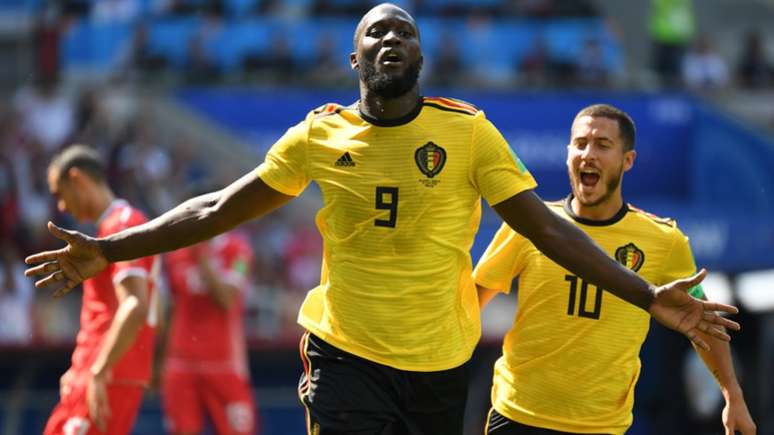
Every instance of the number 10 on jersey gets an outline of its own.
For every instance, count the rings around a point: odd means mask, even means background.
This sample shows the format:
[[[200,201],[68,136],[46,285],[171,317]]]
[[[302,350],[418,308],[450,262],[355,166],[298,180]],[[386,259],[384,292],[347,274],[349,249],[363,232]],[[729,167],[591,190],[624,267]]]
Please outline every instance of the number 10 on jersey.
[[[602,294],[603,290],[596,286],[595,287],[593,307],[591,311],[587,310],[587,302],[590,284],[576,276],[572,275],[566,275],[564,280],[570,283],[567,314],[571,316],[575,315],[577,303],[577,316],[599,320],[601,312]],[[578,284],[580,281],[580,294],[578,298]]]

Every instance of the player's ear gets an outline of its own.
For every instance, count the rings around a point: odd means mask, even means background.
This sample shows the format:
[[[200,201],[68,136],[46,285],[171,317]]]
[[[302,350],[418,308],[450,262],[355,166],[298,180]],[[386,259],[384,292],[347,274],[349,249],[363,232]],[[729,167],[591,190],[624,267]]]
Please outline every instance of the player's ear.
[[[76,167],[71,167],[68,171],[68,180],[75,186],[79,188],[85,186],[83,185],[91,180],[91,179],[85,172],[80,169]]]
[[[637,154],[635,150],[629,150],[624,153],[624,162],[623,167],[624,171],[627,171],[631,169],[636,159]]]
[[[358,70],[359,66],[357,59],[357,55],[356,52],[352,52],[351,54],[350,52],[350,61],[351,69],[354,70]]]
[[[82,181],[83,173],[79,168],[76,167],[72,167],[68,169],[65,179],[66,178],[68,182],[75,183]]]

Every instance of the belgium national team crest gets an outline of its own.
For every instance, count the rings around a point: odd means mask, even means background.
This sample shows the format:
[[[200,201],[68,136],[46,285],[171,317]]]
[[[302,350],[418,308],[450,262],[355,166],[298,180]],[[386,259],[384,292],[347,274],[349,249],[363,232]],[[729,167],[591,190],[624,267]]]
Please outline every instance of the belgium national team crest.
[[[415,161],[420,171],[428,178],[432,178],[440,173],[444,166],[446,161],[446,151],[441,147],[431,142],[429,142],[422,146],[415,151]]]
[[[645,260],[645,253],[632,243],[628,243],[627,245],[617,248],[615,254],[615,259],[626,267],[636,272],[640,270]]]

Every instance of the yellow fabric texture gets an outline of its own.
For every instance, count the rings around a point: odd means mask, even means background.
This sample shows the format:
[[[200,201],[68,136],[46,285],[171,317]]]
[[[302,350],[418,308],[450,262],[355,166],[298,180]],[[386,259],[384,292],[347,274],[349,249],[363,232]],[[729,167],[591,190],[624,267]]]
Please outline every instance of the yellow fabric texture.
[[[631,424],[635,385],[640,372],[639,351],[649,329],[648,313],[575,276],[546,257],[522,236],[503,224],[477,265],[474,275],[477,284],[484,287],[509,292],[514,278],[518,277],[518,308],[513,327],[504,338],[503,355],[495,364],[492,394],[493,407],[505,417],[523,424],[565,432],[623,434]],[[563,202],[548,204],[553,211],[578,226],[600,245],[602,249],[650,282],[658,285],[693,274],[695,266],[688,240],[672,221],[661,219],[630,207],[619,221],[606,225],[594,226],[579,223],[570,216]]]
[[[342,350],[397,369],[416,371],[439,371],[459,366],[469,359],[480,335],[479,312],[469,251],[480,222],[481,196],[493,205],[537,185],[494,126],[473,106],[456,100],[425,97],[417,117],[395,126],[379,126],[364,120],[356,108],[328,104],[311,113],[275,143],[258,169],[259,177],[271,187],[288,195],[299,195],[312,180],[322,191],[323,206],[316,215],[316,223],[323,240],[324,249],[320,285],[308,292],[297,321],[309,331]]]

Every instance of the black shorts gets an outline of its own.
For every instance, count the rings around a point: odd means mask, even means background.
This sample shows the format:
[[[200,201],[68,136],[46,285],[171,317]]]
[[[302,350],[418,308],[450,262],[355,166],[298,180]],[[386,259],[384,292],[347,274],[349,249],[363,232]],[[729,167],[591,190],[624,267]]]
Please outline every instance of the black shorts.
[[[463,431],[463,419],[467,394],[468,381],[467,364],[449,370],[434,372],[415,372],[399,370],[364,359],[336,348],[311,334],[305,333],[301,341],[301,356],[304,368],[299,384],[299,396],[306,409],[307,431],[311,435],[461,435]]]
[[[497,412],[494,408],[491,408],[489,414],[486,426],[485,435],[580,435],[566,432],[562,432],[549,429],[528,426],[511,420]],[[602,435],[604,434],[594,434],[596,435]],[[593,434],[586,434],[589,435],[595,435]]]

